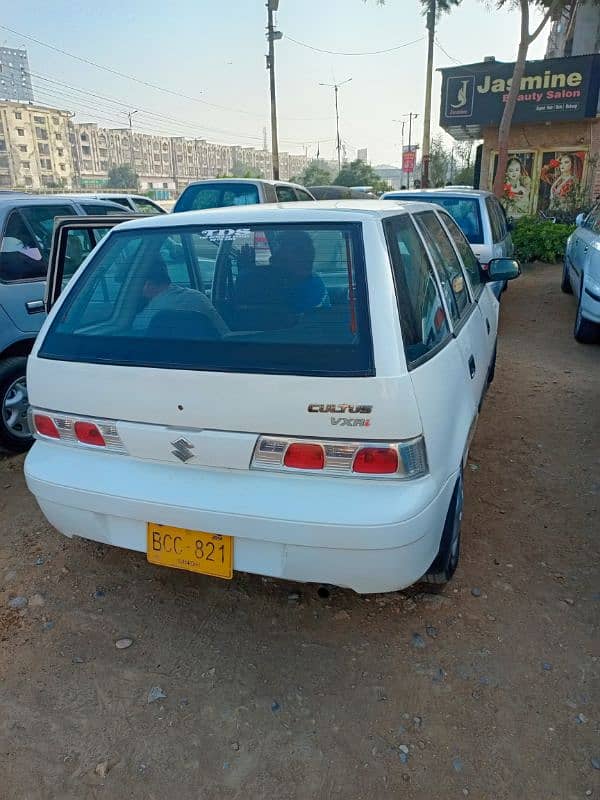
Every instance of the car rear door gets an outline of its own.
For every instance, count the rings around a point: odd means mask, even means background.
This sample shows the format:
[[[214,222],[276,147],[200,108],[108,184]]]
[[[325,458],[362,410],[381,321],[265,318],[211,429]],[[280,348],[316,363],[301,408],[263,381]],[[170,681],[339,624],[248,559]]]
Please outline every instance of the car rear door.
[[[30,204],[16,205],[7,216],[0,247],[0,304],[18,329],[30,335],[38,332],[43,321],[45,283],[51,246],[52,230],[56,216],[72,215],[78,210],[66,200],[64,204]]]
[[[115,226],[128,220],[137,218],[141,215],[127,214],[73,217],[63,217],[56,220],[51,243],[45,299],[44,303],[46,312],[50,310],[73,275],[102,238]],[[105,293],[108,298],[108,287],[104,287]]]
[[[477,302],[485,327],[489,363],[495,352],[498,324],[499,304],[491,288],[491,284],[486,283],[479,263],[476,258],[470,245],[462,231],[451,216],[444,212],[438,212],[441,219],[459,255],[468,278],[473,299]]]
[[[489,362],[489,353],[485,328],[482,316],[469,292],[468,284],[459,259],[453,246],[436,213],[432,211],[413,214],[439,278],[447,308],[452,322],[453,331],[462,353],[464,368],[476,407],[480,404],[487,381]]]

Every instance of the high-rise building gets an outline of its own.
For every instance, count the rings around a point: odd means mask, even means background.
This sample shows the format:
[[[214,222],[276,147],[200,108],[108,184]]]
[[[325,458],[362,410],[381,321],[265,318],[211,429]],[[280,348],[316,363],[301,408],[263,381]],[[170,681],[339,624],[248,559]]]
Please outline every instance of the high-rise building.
[[[0,47],[0,100],[23,102],[34,102],[34,97],[26,49],[19,49],[4,47]]]
[[[600,52],[600,7],[592,0],[575,0],[565,6],[557,20],[553,22],[548,40],[545,58],[557,58],[567,56],[585,55]]]

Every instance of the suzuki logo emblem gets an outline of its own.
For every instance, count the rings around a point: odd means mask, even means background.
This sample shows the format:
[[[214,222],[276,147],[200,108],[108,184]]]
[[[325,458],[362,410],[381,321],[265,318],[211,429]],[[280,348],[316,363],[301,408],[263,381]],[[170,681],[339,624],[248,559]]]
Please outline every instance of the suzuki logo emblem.
[[[184,463],[190,460],[195,456],[192,451],[195,446],[184,438],[180,438],[170,443],[175,448],[170,452]]]

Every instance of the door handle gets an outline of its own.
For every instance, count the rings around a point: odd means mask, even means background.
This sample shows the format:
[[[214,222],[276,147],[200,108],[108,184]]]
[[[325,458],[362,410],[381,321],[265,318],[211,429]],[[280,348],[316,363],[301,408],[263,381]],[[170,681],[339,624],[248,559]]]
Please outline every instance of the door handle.
[[[43,300],[36,300],[34,301],[30,301],[26,302],[26,309],[29,314],[34,314],[43,312],[45,307]]]
[[[475,377],[476,371],[476,363],[473,355],[471,355],[468,362],[469,366],[470,376],[472,380]]]
[[[486,317],[486,327],[488,335],[490,334],[491,328],[488,317],[487,319]]]

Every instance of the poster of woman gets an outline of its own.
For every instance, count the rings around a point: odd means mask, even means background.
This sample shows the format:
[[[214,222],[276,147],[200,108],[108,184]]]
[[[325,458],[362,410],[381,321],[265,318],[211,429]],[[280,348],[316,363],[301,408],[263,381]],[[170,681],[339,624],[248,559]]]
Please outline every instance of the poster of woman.
[[[535,156],[535,152],[519,152],[517,153],[509,153],[509,157],[503,185],[503,195],[501,201],[508,217],[514,219],[530,214],[532,207],[532,177]],[[494,162],[494,176],[497,169],[498,157],[496,154]]]
[[[564,151],[560,152],[543,152],[539,186],[538,209],[544,212],[568,212],[576,208],[578,203],[587,153],[583,151]]]

